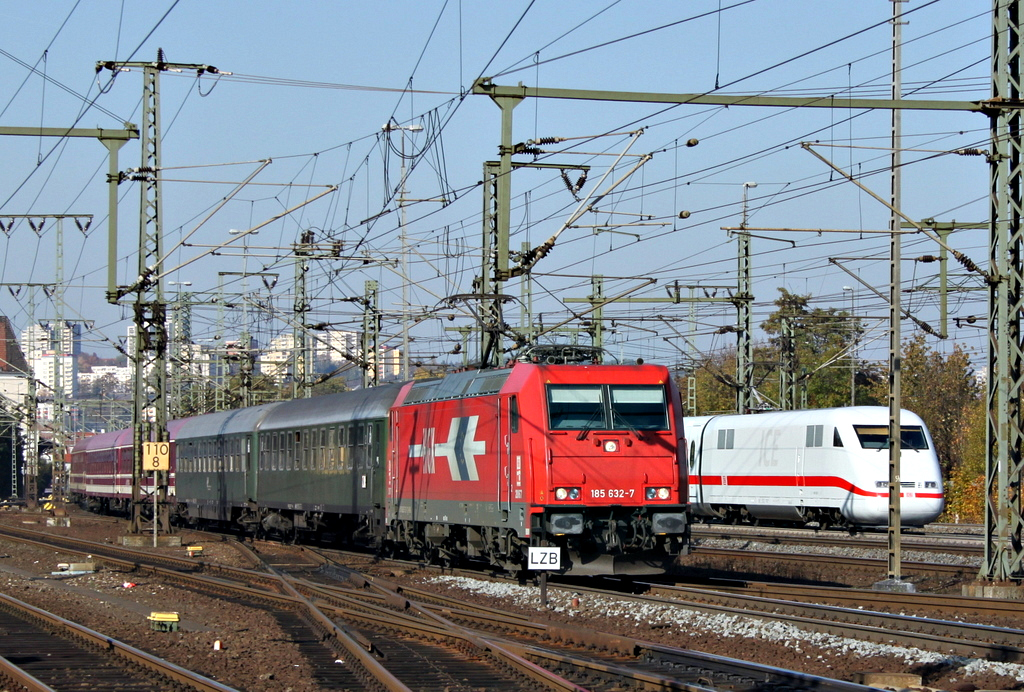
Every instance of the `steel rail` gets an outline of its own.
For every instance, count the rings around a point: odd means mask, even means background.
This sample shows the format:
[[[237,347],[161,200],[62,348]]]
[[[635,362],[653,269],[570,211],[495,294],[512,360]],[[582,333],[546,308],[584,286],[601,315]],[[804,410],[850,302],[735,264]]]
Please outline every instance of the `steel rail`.
[[[950,594],[887,592],[870,589],[782,583],[714,578],[700,584],[678,583],[676,587],[706,589],[712,591],[808,602],[831,602],[849,607],[859,607],[879,610],[888,608],[916,613],[932,611],[986,616],[1019,618],[1022,604],[1019,600],[988,598]],[[652,594],[665,585],[652,583],[645,586]],[[643,582],[633,582],[639,586]]]
[[[41,623],[47,628],[64,633],[92,648],[108,651],[131,665],[136,665],[173,683],[199,692],[238,692],[233,688],[222,684],[95,631],[2,593],[0,593],[0,605],[21,617]]]
[[[753,541],[775,545],[829,546],[885,550],[887,537],[882,534],[861,534],[853,535],[836,532],[823,532],[804,529],[775,529],[764,527],[700,524],[693,524],[690,529],[694,538]],[[983,554],[982,536],[971,536],[951,537],[947,536],[904,534],[901,540],[904,549],[922,552],[977,556]]]
[[[40,681],[4,657],[0,656],[0,682],[5,685],[4,689],[11,689],[11,692],[57,692],[53,688]],[[5,686],[13,686],[18,689],[9,688]]]
[[[826,557],[830,566],[840,565],[856,571],[885,572],[886,559],[880,559],[864,557],[849,557],[829,555],[797,553],[769,552],[697,546],[691,549],[690,556],[727,557],[745,561],[753,561],[759,559],[766,559],[779,562],[820,565]],[[924,562],[902,561],[903,574],[912,574],[941,575],[949,577],[974,577],[978,570],[977,566]]]

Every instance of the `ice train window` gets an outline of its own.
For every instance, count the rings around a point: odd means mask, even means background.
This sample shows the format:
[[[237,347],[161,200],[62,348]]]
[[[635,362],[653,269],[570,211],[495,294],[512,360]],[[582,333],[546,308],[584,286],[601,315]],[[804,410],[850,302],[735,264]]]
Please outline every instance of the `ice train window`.
[[[808,425],[806,431],[806,447],[819,447],[823,446],[823,425]]]
[[[834,447],[844,447],[838,428],[833,428],[833,441],[832,443]]]
[[[889,438],[889,426],[862,426],[855,425],[854,430],[863,448],[870,449],[887,449]],[[924,450],[929,449],[927,437],[922,426],[901,426],[900,444],[901,449]]]
[[[923,427],[919,426],[901,426],[901,448],[905,449],[922,450],[929,449],[927,439]]]
[[[735,429],[720,429],[718,432],[718,440],[717,449],[733,449],[734,447]]]

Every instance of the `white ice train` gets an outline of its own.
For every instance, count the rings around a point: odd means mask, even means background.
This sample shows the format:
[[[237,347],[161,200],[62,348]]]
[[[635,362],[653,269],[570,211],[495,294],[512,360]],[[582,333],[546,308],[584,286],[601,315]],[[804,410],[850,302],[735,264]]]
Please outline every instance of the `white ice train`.
[[[691,507],[695,517],[731,521],[818,523],[822,526],[883,526],[888,524],[888,436],[889,414],[887,407],[861,406],[752,414],[691,417],[684,419],[688,452]],[[940,467],[931,436],[920,417],[905,409],[901,413],[900,501],[902,526],[921,526],[936,519],[944,507],[944,497]]]

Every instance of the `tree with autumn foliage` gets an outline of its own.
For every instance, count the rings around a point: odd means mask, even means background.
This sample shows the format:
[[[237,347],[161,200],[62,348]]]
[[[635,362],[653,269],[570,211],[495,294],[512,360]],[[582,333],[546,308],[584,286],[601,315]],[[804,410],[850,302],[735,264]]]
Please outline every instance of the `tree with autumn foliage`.
[[[850,367],[852,347],[861,336],[860,322],[847,311],[834,308],[809,308],[810,295],[798,295],[780,287],[780,295],[775,302],[777,309],[760,325],[769,336],[768,341],[753,345],[753,384],[758,397],[783,409],[779,371],[788,367],[803,393],[800,399],[809,408],[822,408],[848,405],[850,398]],[[734,347],[705,357],[694,370],[698,409],[700,413],[735,411],[736,391],[736,351]],[[870,363],[854,361],[854,372],[857,384],[857,403],[876,404],[869,391],[862,386],[879,375]]]
[[[922,331],[903,342],[901,356],[901,406],[920,415],[931,432],[946,484],[948,516],[957,515],[961,521],[981,521],[984,506],[985,440],[986,413],[983,386],[974,373],[969,352],[961,344],[953,343],[949,351],[944,353],[932,348]],[[873,394],[884,402],[888,397],[888,383],[886,379],[873,385]]]
[[[824,308],[809,308],[810,296],[792,293],[784,288],[779,288],[780,295],[775,302],[777,309],[762,324],[762,328],[769,336],[769,344],[763,357],[769,362],[773,360],[781,368],[790,368],[798,384],[806,393],[807,408],[827,408],[847,405],[850,401],[850,362],[853,345],[859,340],[862,330],[859,321],[848,312],[834,307]]]

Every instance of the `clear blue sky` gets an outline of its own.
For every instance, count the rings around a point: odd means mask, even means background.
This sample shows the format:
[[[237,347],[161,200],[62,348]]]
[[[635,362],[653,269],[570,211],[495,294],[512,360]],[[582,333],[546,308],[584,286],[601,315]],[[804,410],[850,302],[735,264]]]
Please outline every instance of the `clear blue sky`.
[[[209,64],[232,76],[161,75],[164,231],[168,267],[186,264],[168,280],[190,283],[199,300],[193,330],[196,339],[211,340],[220,332],[213,300],[220,283],[274,309],[250,325],[263,343],[289,328],[294,270],[287,249],[305,229],[368,261],[317,261],[308,274],[314,321],[358,330],[361,318],[355,302],[369,279],[379,281],[389,343],[397,346],[402,303],[400,219],[395,200],[403,136],[380,134],[385,122],[424,127],[403,137],[410,168],[407,198],[421,200],[406,207],[410,314],[414,321],[413,359],[444,362],[459,338],[445,327],[472,325],[468,315],[445,308],[445,297],[469,293],[480,268],[482,163],[498,155],[500,112],[487,97],[466,95],[475,77],[492,76],[496,84],[629,91],[888,97],[892,3],[882,0],[704,0],[689,2],[280,2],[59,1],[6,4],[0,59],[0,126],[118,127],[141,121],[142,72],[95,72],[98,60],[154,61],[160,47],[168,62]],[[882,197],[888,196],[889,112],[648,105],[546,100],[525,102],[515,110],[515,142],[542,137],[570,138],[545,148],[544,162],[592,166],[583,194],[589,193],[626,145],[628,131],[645,130],[629,151],[654,157],[561,237],[535,269],[532,310],[548,325],[563,321],[591,293],[590,274],[604,274],[606,297],[658,280],[632,296],[661,299],[674,281],[724,293],[736,283],[736,241],[721,227],[739,225],[745,181],[749,226],[869,230],[887,229],[889,212],[798,146],[800,141],[818,140],[821,154],[853,172]],[[110,343],[124,334],[131,310],[105,304],[106,150],[96,141],[4,137],[0,189],[0,221],[4,214],[95,214],[87,235],[65,225],[66,317],[95,323],[84,349],[111,356]],[[813,296],[814,306],[854,308],[873,328],[864,354],[885,358],[886,303],[828,261],[835,258],[886,294],[888,239],[885,235],[762,232],[754,239],[755,319],[767,318],[779,288]],[[904,4],[903,86],[908,98],[975,100],[989,97],[990,1],[912,0]],[[987,119],[971,114],[906,113],[903,118],[903,209],[913,218],[985,222],[988,173],[985,161],[940,152],[987,145]],[[688,305],[635,303],[605,308],[617,321],[608,341],[616,354],[673,364],[690,329]],[[538,245],[560,227],[577,204],[555,171],[523,170],[513,176],[512,250]],[[55,275],[55,233],[52,223],[37,233],[23,221],[0,239],[0,283],[49,283]],[[923,237],[906,238],[903,282],[907,307],[937,328],[936,265],[908,261],[938,249]],[[131,183],[121,185],[119,283],[136,275],[139,190]],[[734,308],[720,305],[698,307],[694,343],[703,352],[731,346],[735,337],[714,332],[736,321]],[[234,229],[250,229],[327,188],[338,190],[260,229],[244,262],[236,249],[191,261]],[[985,316],[985,294],[979,281],[950,266],[962,291],[950,298],[952,316]],[[28,322],[28,289],[0,289],[0,308],[20,329]],[[986,230],[954,234],[952,244],[982,265],[988,256]],[[950,322],[951,337],[982,353],[984,331]],[[257,279],[217,275],[244,270],[279,274],[271,292]],[[140,148],[136,142],[121,149],[121,170],[140,165]],[[273,161],[220,208],[223,199],[267,158]],[[36,317],[54,316],[49,297],[37,294]],[[240,312],[227,311],[226,337],[240,329]],[[637,160],[627,156],[607,178],[615,181]],[[642,219],[650,224],[629,229],[611,225]],[[511,305],[507,320],[519,324],[519,307]],[[504,290],[519,297],[517,280]]]

